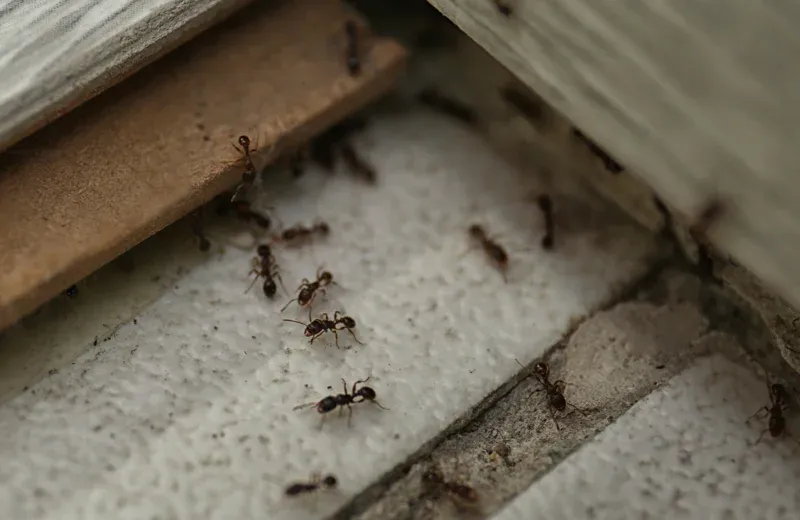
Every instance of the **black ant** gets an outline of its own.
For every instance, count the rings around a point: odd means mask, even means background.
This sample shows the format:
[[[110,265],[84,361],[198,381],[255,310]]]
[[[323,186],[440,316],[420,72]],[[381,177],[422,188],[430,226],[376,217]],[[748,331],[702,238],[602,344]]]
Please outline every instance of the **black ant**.
[[[313,475],[311,480],[309,482],[295,483],[288,486],[285,490],[285,496],[297,496],[303,494],[311,493],[321,489],[332,489],[336,487],[338,483],[336,477],[332,475],[328,475],[323,478],[319,475]]]
[[[618,174],[625,170],[623,167],[598,145],[579,130],[573,127],[572,130],[572,134],[586,145],[590,151],[602,161],[606,170],[613,174]]]
[[[461,102],[447,97],[431,87],[423,89],[417,96],[418,101],[429,107],[458,120],[470,125],[474,125],[477,121],[477,117],[473,109]]]
[[[322,236],[326,236],[330,234],[330,228],[328,224],[324,222],[318,222],[308,227],[303,225],[299,225],[286,229],[280,233],[279,240],[287,242],[293,242],[297,243],[309,239],[312,235],[317,234]]]
[[[238,143],[241,147],[241,149],[235,145],[232,146],[244,156],[244,170],[242,178],[242,184],[251,184],[255,181],[256,171],[252,158],[251,141],[248,135],[241,135],[238,139]]]
[[[357,76],[361,70],[361,64],[359,56],[358,33],[358,25],[352,20],[345,21],[345,29],[347,40],[346,61],[348,70],[351,76]]]
[[[316,279],[313,283],[304,278],[298,288],[298,293],[297,297],[289,301],[281,310],[282,313],[292,302],[297,301],[298,305],[302,307],[310,306],[315,298],[318,291],[326,292],[327,286],[336,283],[333,279],[333,275],[328,271],[321,271],[322,267],[317,270]]]
[[[78,290],[77,285],[71,285],[71,286],[67,288],[64,292],[68,298],[76,298],[78,295]]]
[[[349,143],[344,143],[340,149],[342,158],[350,170],[363,178],[372,185],[376,182],[376,173],[373,167],[357,154],[353,146]]]
[[[553,215],[553,203],[551,197],[546,194],[542,194],[537,199],[537,203],[544,216],[545,224],[545,234],[541,242],[542,247],[547,250],[553,249],[554,243],[554,233],[555,227]]]
[[[479,502],[479,496],[476,490],[470,486],[456,481],[450,481],[446,479],[441,471],[437,468],[432,468],[423,473],[422,478],[422,482],[428,487],[441,492],[446,492],[451,498],[456,506],[464,505],[473,506]]]
[[[489,238],[484,228],[474,223],[469,229],[469,233],[472,238],[479,241],[485,252],[497,266],[501,272],[503,278],[507,283],[508,255],[504,248]]]
[[[257,274],[254,280],[245,292],[249,291],[259,278],[264,278],[263,291],[266,296],[272,300],[278,290],[274,279],[278,279],[283,287],[283,282],[278,270],[277,264],[271,250],[269,245],[264,244],[258,246],[257,251],[258,256],[253,258],[253,268],[249,274]]]
[[[323,313],[316,319],[311,320],[311,309],[309,309],[309,323],[306,323],[290,319],[282,320],[297,323],[305,326],[304,336],[311,338],[309,342],[312,345],[314,340],[329,331],[334,333],[337,348],[341,348],[338,342],[338,331],[347,330],[353,337],[357,343],[362,344],[355,335],[352,329],[356,327],[356,323],[354,319],[348,316],[340,315],[340,311],[335,311],[333,320],[330,319],[327,313]]]
[[[319,414],[326,414],[331,412],[337,408],[340,408],[340,415],[345,406],[348,408],[348,427],[351,425],[352,409],[351,405],[367,401],[371,402],[383,410],[389,410],[376,401],[377,394],[373,388],[367,386],[357,387],[360,383],[362,385],[370,380],[371,376],[366,379],[357,381],[352,386],[351,393],[348,393],[346,380],[342,379],[344,393],[336,395],[329,395],[317,402],[306,403],[294,407],[293,410],[297,410],[309,407],[314,406]],[[323,423],[321,421],[320,429]]]
[[[786,422],[783,413],[788,407],[789,403],[789,397],[788,393],[783,385],[776,383],[770,385],[768,379],[767,382],[771,405],[762,407],[747,420],[749,421],[754,417],[767,411],[769,417],[768,424],[768,428],[762,432],[755,444],[759,443],[768,431],[773,438],[780,436],[786,431]]]
[[[539,362],[534,365],[533,373],[547,394],[548,406],[549,411],[558,431],[560,431],[560,427],[555,415],[554,410],[560,412],[564,412],[568,406],[584,415],[584,411],[567,402],[564,396],[564,391],[567,384],[562,380],[558,380],[552,383],[549,379],[549,366],[543,362]],[[519,365],[525,368],[518,360],[516,360]]]

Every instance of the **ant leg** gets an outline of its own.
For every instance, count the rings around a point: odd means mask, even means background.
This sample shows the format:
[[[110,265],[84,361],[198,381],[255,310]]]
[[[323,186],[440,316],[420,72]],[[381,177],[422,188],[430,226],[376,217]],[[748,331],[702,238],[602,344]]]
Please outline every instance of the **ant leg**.
[[[325,415],[322,415],[318,429],[321,431],[325,421],[326,417]]]
[[[344,378],[342,378],[343,388],[343,392],[345,395],[349,395],[348,393],[347,386],[346,382]],[[355,392],[355,383],[353,386],[353,392]]]
[[[280,274],[276,269],[273,274],[274,278],[277,278],[283,290],[286,294],[289,294],[285,287],[284,283]]]
[[[755,443],[754,446],[759,444],[763,438],[765,434],[770,430],[768,429],[766,429],[762,431],[762,432]]]
[[[258,275],[253,279],[253,280],[248,288],[246,289],[245,294],[251,290],[255,283],[259,280],[260,276],[259,277],[260,273],[258,271],[254,270],[252,270],[249,274],[248,276],[254,274]]]
[[[349,411],[348,420],[348,428],[350,428],[352,423],[352,408],[350,404],[348,404],[348,413]]]
[[[364,380],[359,380],[354,383],[352,389],[352,393],[355,394],[357,385],[362,384],[368,382],[371,378],[371,376],[370,376]]]
[[[364,343],[363,343],[359,340],[358,339],[354,333],[350,328],[346,328],[345,330],[347,330],[353,337],[356,342],[362,345],[364,345]]]
[[[321,331],[323,332],[320,332],[311,337],[310,341],[309,339],[309,344],[313,344],[313,341],[319,337],[324,334],[325,331]]]
[[[557,431],[561,432],[560,431],[560,427],[552,407],[548,405],[548,408],[550,415],[556,426]]]
[[[283,312],[292,302],[296,301],[296,297],[295,299],[288,300],[290,301],[282,308],[280,312]]]
[[[746,420],[746,423],[750,421],[755,417],[762,414],[766,411],[768,414],[769,412],[769,407],[765,406],[764,406],[757,411]]]
[[[338,341],[338,333],[336,329],[331,329],[335,336],[335,343],[337,347],[337,348],[341,348]]]
[[[337,310],[334,314],[333,321],[338,321],[339,315],[342,314],[341,312]]]
[[[587,414],[585,410],[577,407],[573,405],[570,403],[566,403],[566,405],[573,409],[572,410],[572,411],[576,411],[583,415],[584,416],[588,415]]]

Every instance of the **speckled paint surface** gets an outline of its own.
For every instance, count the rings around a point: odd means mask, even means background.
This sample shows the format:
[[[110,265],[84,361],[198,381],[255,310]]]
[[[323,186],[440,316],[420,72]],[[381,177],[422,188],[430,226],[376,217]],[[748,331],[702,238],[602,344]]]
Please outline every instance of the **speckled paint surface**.
[[[755,443],[766,427],[766,416],[747,418],[769,402],[766,384],[748,368],[744,368],[719,355],[699,359],[694,365],[642,400],[596,438],[560,464],[549,474],[524,492],[493,518],[497,520],[512,520],[529,518],[568,519],[715,519],[738,520],[795,518],[800,507],[800,461],[797,457],[797,443],[790,437],[770,438],[768,433],[760,443]]]
[[[333,230],[329,239],[299,250],[275,249],[284,280],[290,290],[324,263],[340,283],[314,312],[342,310],[356,319],[360,346],[346,333],[340,335],[341,350],[325,337],[309,346],[299,324],[282,322],[281,318],[306,319],[295,307],[279,312],[288,297],[268,302],[257,288],[246,294],[251,253],[230,247],[193,266],[165,293],[113,336],[0,408],[0,515],[4,518],[99,518],[141,519],[252,518],[292,519],[325,517],[407,457],[520,370],[514,358],[526,364],[557,342],[577,319],[583,318],[645,271],[654,249],[650,238],[593,197],[579,192],[554,192],[559,233],[556,252],[541,251],[542,217],[528,196],[542,189],[537,172],[518,170],[497,156],[475,133],[427,111],[381,116],[356,141],[359,150],[378,167],[379,185],[370,187],[340,171],[330,177],[313,170],[297,181],[266,186],[262,205],[272,205],[282,223],[327,221]],[[350,382],[368,377],[386,410],[363,404],[355,407],[351,427],[334,413],[323,425],[313,409],[293,411],[294,406],[340,390],[342,377]],[[479,222],[508,249],[512,258],[508,284],[467,239],[466,227]],[[305,479],[314,471],[337,475],[339,490],[291,501],[282,495],[285,484]]]

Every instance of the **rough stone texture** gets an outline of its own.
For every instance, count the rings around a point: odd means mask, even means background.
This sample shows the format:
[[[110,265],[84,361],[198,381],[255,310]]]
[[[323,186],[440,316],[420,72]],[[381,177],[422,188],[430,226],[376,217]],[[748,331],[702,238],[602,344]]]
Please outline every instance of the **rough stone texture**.
[[[605,519],[714,519],[747,520],[758,518],[773,520],[795,518],[800,505],[800,464],[794,455],[797,442],[788,437],[770,438],[768,434],[761,443],[755,444],[765,427],[765,419],[747,421],[752,414],[767,402],[767,389],[763,381],[749,369],[736,364],[719,355],[697,360],[693,366],[636,404],[632,409],[493,517],[498,520],[529,518],[531,514],[554,520]]]
[[[324,264],[341,283],[314,312],[342,310],[356,318],[360,346],[346,333],[340,333],[341,351],[326,337],[309,346],[298,324],[281,322],[282,317],[303,320],[308,316],[292,307],[280,315],[280,302],[267,303],[258,288],[245,295],[251,252],[230,249],[192,267],[176,284],[114,335],[0,408],[0,506],[3,518],[307,518],[328,515],[425,445],[520,371],[515,358],[526,364],[559,341],[574,323],[613,298],[647,269],[655,251],[653,239],[574,187],[552,193],[560,208],[558,246],[552,253],[537,247],[542,233],[541,214],[523,195],[541,190],[539,177],[507,164],[472,131],[427,110],[377,117],[354,144],[380,173],[377,186],[364,185],[341,168],[331,179],[315,169],[296,182],[281,172],[268,172],[268,194],[258,205],[275,205],[275,216],[287,224],[323,219],[333,228],[331,237],[301,250],[276,247],[277,259],[289,289]],[[330,418],[321,431],[315,410],[292,411],[293,406],[341,390],[340,377],[351,381],[369,376],[385,409],[356,405],[350,430],[345,419]],[[508,248],[511,258],[507,284],[479,249],[469,247],[467,226],[477,221]],[[338,493],[325,493],[311,500],[288,501],[280,494],[286,482],[307,478],[312,471],[334,472],[342,482]],[[195,263],[198,255],[189,248],[185,254]],[[85,291],[81,298],[103,298]]]

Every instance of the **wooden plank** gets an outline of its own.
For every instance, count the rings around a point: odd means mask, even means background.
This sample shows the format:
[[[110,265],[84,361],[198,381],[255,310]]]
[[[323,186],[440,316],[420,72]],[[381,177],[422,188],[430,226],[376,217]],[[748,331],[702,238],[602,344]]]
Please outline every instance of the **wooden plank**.
[[[508,3],[514,12],[506,18],[490,0],[428,0],[511,71],[642,179],[687,221],[692,221],[713,198],[723,201],[726,210],[708,232],[711,241],[759,276],[764,282],[798,308],[800,304],[800,247],[800,178],[794,172],[800,161],[797,123],[800,119],[800,73],[785,64],[800,53],[800,37],[795,28],[800,22],[800,4],[712,0],[705,1],[677,0],[666,2],[567,0],[520,0]]]
[[[394,41],[365,34],[362,40],[362,73],[352,78],[345,67],[344,21],[350,17],[336,0],[302,0],[283,4],[277,8],[249,9],[22,142],[5,154],[0,172],[0,325],[4,327],[121,253],[236,183],[241,178],[242,166],[230,165],[236,155],[231,145],[239,134],[257,135],[263,152],[280,138],[281,145],[293,146],[391,88],[404,64],[405,50]]]
[[[120,81],[137,70],[178,46],[245,5],[252,0],[75,0],[43,0],[33,3],[22,0],[0,0],[0,138],[0,151]]]

